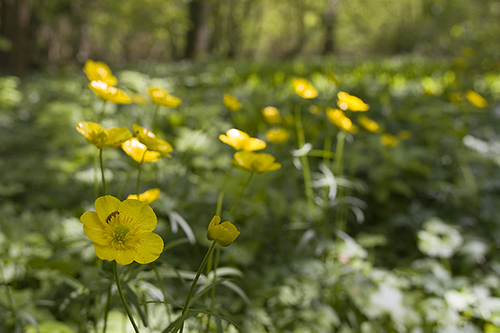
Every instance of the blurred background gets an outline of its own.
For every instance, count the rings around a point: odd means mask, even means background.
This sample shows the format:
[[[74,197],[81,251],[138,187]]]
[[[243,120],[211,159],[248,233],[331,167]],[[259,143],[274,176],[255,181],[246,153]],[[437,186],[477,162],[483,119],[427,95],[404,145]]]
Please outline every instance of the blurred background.
[[[254,175],[233,213],[232,208],[249,174],[234,167],[226,187],[221,217],[234,223],[242,233],[235,242],[220,252],[220,273],[226,280],[218,286],[213,310],[219,317],[198,314],[187,321],[185,332],[314,333],[431,332],[500,332],[500,12],[499,0],[4,0],[0,2],[0,332],[82,333],[103,331],[105,308],[110,309],[107,333],[132,332],[113,284],[108,263],[98,260],[91,241],[83,233],[80,215],[94,208],[95,193],[102,194],[96,172],[98,151],[75,128],[80,121],[99,121],[105,128],[143,125],[174,146],[171,157],[143,165],[140,192],[159,187],[162,195],[151,205],[158,217],[157,233],[165,240],[166,248],[156,263],[171,314],[165,314],[164,294],[151,266],[135,264],[119,267],[142,332],[164,332],[181,310],[190,283],[208,247],[206,233],[235,151],[218,138],[232,127],[268,142],[264,152],[272,154],[281,165],[280,170]],[[119,149],[104,148],[105,173],[110,193],[123,200],[136,191],[137,163]],[[129,104],[104,103],[91,89],[83,68],[88,59],[105,62],[117,79],[117,86],[134,100]],[[348,92],[370,106],[368,111],[343,110],[351,128],[343,128],[328,116],[330,109],[339,107],[338,92]],[[183,101],[180,105],[159,108],[147,94],[150,87],[160,88]],[[307,79],[316,98],[304,98],[292,84],[298,76]],[[210,308],[210,297],[199,297],[195,306],[200,309]],[[226,93],[240,101],[234,109],[223,102]],[[310,186],[306,183],[305,160],[309,165]]]

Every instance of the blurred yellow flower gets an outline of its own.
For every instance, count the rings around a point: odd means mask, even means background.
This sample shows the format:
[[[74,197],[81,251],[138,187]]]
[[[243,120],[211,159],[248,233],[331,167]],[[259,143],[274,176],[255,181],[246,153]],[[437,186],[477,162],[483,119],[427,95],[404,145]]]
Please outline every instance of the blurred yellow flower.
[[[337,103],[340,109],[346,111],[344,110],[357,111],[365,111],[369,110],[369,105],[365,103],[359,98],[355,96],[349,94],[345,92],[340,91],[337,95],[338,99]]]
[[[182,103],[182,100],[172,95],[160,88],[148,88],[148,93],[153,103],[170,108],[176,107]]]
[[[87,76],[90,81],[102,81],[106,83],[111,86],[116,85],[118,81],[116,77],[112,74],[111,70],[108,65],[102,62],[97,62],[89,59],[85,62],[83,70]]]
[[[262,110],[262,113],[264,117],[266,122],[271,125],[275,125],[280,124],[282,123],[282,119],[280,115],[280,111],[275,107],[271,106],[268,106]]]
[[[460,93],[450,93],[448,96],[449,99],[451,103],[458,104],[462,103],[463,101],[463,95]]]
[[[149,151],[146,145],[142,144],[137,138],[133,138],[126,141],[121,146],[124,152],[134,159],[137,163],[153,162],[157,162],[159,157],[162,155],[158,152],[154,151]]]
[[[339,109],[327,108],[326,110],[326,114],[329,121],[336,126],[341,129],[352,134],[356,134],[359,130],[359,128],[355,125],[352,122],[348,117],[346,117],[344,113],[340,110]]]
[[[315,105],[311,105],[310,107],[309,105],[308,111],[312,114],[317,115],[321,113],[322,112],[321,108]]]
[[[174,149],[172,147],[167,141],[157,138],[155,134],[147,129],[142,127],[137,124],[133,124],[133,130],[138,140],[146,146],[149,151],[154,151],[159,153],[163,156],[172,156],[168,153]]]
[[[100,124],[92,122],[79,122],[76,128],[78,132],[84,136],[87,142],[96,146],[97,148],[102,149],[103,147],[116,148],[120,147],[122,143],[132,138],[132,133],[126,128],[116,128],[104,129]]]
[[[112,261],[115,260],[118,264],[127,265],[135,261],[140,264],[146,264],[155,261],[163,251],[164,243],[161,237],[153,232],[157,223],[157,218],[154,212],[148,204],[137,200],[129,199],[122,201],[110,195],[97,198],[95,202],[95,211],[87,211],[80,218],[86,235],[94,244],[95,253],[100,259]]]
[[[148,102],[146,98],[139,94],[137,94],[133,93],[132,95],[131,93],[131,98],[133,102],[134,103],[140,105],[146,105]]]
[[[381,144],[385,146],[390,148],[394,147],[398,145],[399,141],[395,136],[386,133],[386,134],[381,135],[380,140]]]
[[[160,197],[161,193],[159,188],[154,188],[149,190],[148,190],[140,194],[139,193],[139,197],[136,195],[132,194],[127,197],[127,199],[134,199],[150,204],[157,200]]]
[[[242,108],[242,104],[239,102],[237,98],[226,93],[225,95],[224,93],[224,105],[229,109],[235,112],[241,109]]]
[[[127,104],[132,103],[132,99],[123,91],[113,86],[108,85],[105,81],[90,81],[89,86],[96,95],[103,100],[111,102],[117,104]]]
[[[411,138],[412,134],[410,131],[406,130],[402,130],[398,132],[398,137],[403,140],[407,140]]]
[[[207,240],[215,240],[215,242],[221,246],[226,247],[233,243],[240,234],[240,233],[234,225],[228,221],[220,223],[220,216],[214,216],[211,221],[208,228],[207,233]]]
[[[303,78],[294,78],[292,82],[296,93],[301,97],[305,99],[309,99],[317,97],[318,93],[318,92],[307,79]]]
[[[381,132],[381,128],[377,122],[363,115],[360,115],[358,118],[359,124],[368,131],[375,133],[377,133]]]
[[[272,128],[268,130],[267,131],[265,135],[267,140],[270,142],[277,144],[285,142],[289,139],[290,135],[289,131],[283,128]]]
[[[465,96],[468,101],[472,104],[477,107],[482,108],[486,107],[488,104],[486,100],[478,93],[473,90],[468,90],[465,92]]]
[[[223,142],[231,146],[237,150],[241,150],[252,151],[264,149],[266,147],[266,143],[259,139],[250,137],[247,133],[234,128],[227,131],[225,136],[224,134],[219,135],[219,139]]]
[[[257,153],[246,151],[239,151],[234,154],[232,162],[236,165],[250,172],[260,173],[273,171],[281,168],[281,164],[276,162],[275,161],[275,157],[269,154],[265,153]]]

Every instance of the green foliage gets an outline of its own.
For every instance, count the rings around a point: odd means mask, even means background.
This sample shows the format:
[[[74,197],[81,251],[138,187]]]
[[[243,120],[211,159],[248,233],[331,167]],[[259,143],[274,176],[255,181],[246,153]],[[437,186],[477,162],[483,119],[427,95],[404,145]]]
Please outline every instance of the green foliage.
[[[168,298],[164,299],[150,266],[130,264],[120,272],[142,332],[162,331],[174,322],[206,247],[205,234],[234,151],[217,138],[232,126],[262,139],[269,127],[260,111],[269,104],[278,108],[291,138],[283,144],[268,143],[267,149],[283,166],[279,171],[255,175],[231,217],[229,213],[248,175],[239,169],[232,169],[221,215],[237,225],[241,233],[237,241],[221,253],[218,279],[204,274],[184,331],[198,332],[205,328],[210,313],[212,331],[223,328],[226,332],[317,332],[498,331],[500,314],[500,263],[494,255],[498,246],[499,182],[498,96],[500,89],[498,69],[484,68],[479,54],[471,54],[464,68],[442,61],[414,57],[358,62],[326,60],[308,62],[222,62],[203,66],[184,63],[127,69],[117,74],[120,88],[146,96],[147,87],[160,86],[184,100],[178,108],[157,110],[158,135],[173,145],[172,157],[153,165],[144,164],[142,188],[160,187],[163,195],[152,206],[158,217],[157,233],[163,236],[167,249],[156,263]],[[85,237],[78,216],[92,208],[94,147],[89,146],[75,128],[78,121],[92,120],[103,105],[91,92],[81,72],[58,77],[33,74],[22,91],[16,78],[0,77],[1,120],[0,251],[5,254],[1,261],[0,331],[14,331],[20,327],[29,332],[102,332],[107,293],[110,289],[108,332],[116,332],[125,318],[106,261],[99,267],[90,241]],[[318,152],[335,150],[338,131],[326,118],[324,109],[336,106],[336,92],[347,91],[371,105],[366,115],[378,122],[386,133],[397,135],[409,130],[411,137],[399,136],[399,144],[391,149],[381,144],[379,134],[363,131],[346,137],[342,174],[335,174],[332,161]],[[122,199],[135,192],[135,164],[120,150],[104,149],[110,191]],[[113,106],[107,103],[103,126],[152,125],[154,105]],[[310,215],[303,182],[299,151],[308,155],[312,176],[315,216]],[[295,94],[291,82],[295,76],[307,77],[319,91],[318,99],[302,100]],[[308,146],[297,147],[293,112],[300,110]],[[472,88],[488,100],[487,108],[479,108],[468,102],[462,94]],[[223,96],[226,92],[238,97],[244,108],[234,114],[223,106]],[[217,285],[215,308],[209,311],[209,287]],[[171,318],[165,316],[165,300],[174,312]],[[339,216],[347,221],[345,229],[339,223]],[[334,73],[337,80],[329,80],[327,74]],[[357,113],[348,114],[357,124]]]

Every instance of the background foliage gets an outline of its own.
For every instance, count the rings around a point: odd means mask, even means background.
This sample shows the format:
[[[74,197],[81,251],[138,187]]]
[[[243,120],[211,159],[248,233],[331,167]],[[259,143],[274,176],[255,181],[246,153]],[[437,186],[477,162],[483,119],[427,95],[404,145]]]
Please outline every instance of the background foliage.
[[[280,110],[291,139],[265,148],[283,165],[280,171],[255,176],[233,216],[242,236],[222,253],[221,262],[230,283],[217,287],[216,311],[239,325],[221,322],[226,332],[500,332],[500,263],[495,255],[499,247],[500,79],[499,49],[491,42],[500,33],[498,1],[230,1],[200,1],[211,9],[204,26],[210,38],[189,57],[199,62],[186,60],[192,16],[191,2],[167,1],[17,1],[30,9],[29,33],[25,36],[31,43],[25,76],[0,76],[0,247],[1,259],[0,331],[55,332],[91,332],[102,324],[94,312],[94,299],[109,288],[109,269],[98,270],[92,245],[83,233],[79,215],[93,208],[93,150],[75,130],[78,121],[91,120],[102,105],[88,88],[80,63],[88,59],[108,61],[119,80],[119,88],[146,96],[147,87],[160,86],[184,100],[179,108],[159,110],[160,136],[173,144],[173,157],[145,167],[143,188],[160,187],[163,194],[152,206],[159,218],[158,229],[168,247],[157,262],[170,302],[181,304],[206,247],[205,234],[234,151],[219,141],[217,136],[233,126],[261,139],[269,128],[260,111],[271,104]],[[335,178],[322,167],[322,157],[309,155],[319,218],[309,216],[295,131],[294,111],[300,109],[308,142],[314,150],[323,150],[326,137],[336,138],[338,130],[325,119],[324,108],[335,107],[338,90],[355,94],[371,106],[367,115],[381,124],[385,132],[399,137],[399,144],[391,149],[381,144],[380,135],[364,131],[346,138],[343,177]],[[106,150],[105,154],[111,191],[123,199],[134,190],[135,164],[120,150]],[[150,125],[154,106],[133,104],[124,106],[106,105],[104,127]],[[137,303],[161,300],[161,294],[148,267],[129,265],[123,271],[125,282],[137,297]],[[170,323],[162,304],[147,303],[148,328],[143,331],[160,332]],[[298,98],[291,84],[293,77],[307,77],[319,91],[318,98],[308,101]],[[243,172],[235,169],[224,204],[225,215],[247,177]],[[114,291],[108,332],[122,332],[125,319]],[[233,114],[221,102],[225,92],[242,101],[243,109]],[[334,20],[334,54],[324,57],[328,22]],[[485,97],[489,105],[480,109],[465,98],[465,91],[473,90]],[[324,185],[335,179],[345,196],[328,199]],[[199,316],[188,321],[187,331],[199,332],[206,317]],[[0,37],[3,56],[20,48],[7,38]],[[347,213],[347,227],[341,232],[337,223],[338,211]],[[0,24],[6,27],[5,9],[13,3],[3,0]],[[2,61],[5,73],[17,69]],[[207,299],[199,299],[197,306],[206,307]],[[409,130],[409,139],[397,136]]]

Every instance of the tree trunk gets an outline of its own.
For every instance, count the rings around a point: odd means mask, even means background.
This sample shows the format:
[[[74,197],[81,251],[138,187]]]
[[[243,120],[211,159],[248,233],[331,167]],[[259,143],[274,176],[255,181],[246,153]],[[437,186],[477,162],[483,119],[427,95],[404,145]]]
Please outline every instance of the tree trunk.
[[[335,39],[335,33],[336,17],[338,4],[341,0],[328,0],[326,6],[323,18],[324,30],[323,55],[333,54],[336,50]]]
[[[207,51],[210,39],[209,21],[210,9],[210,3],[206,0],[192,0],[189,4],[189,9],[190,27],[187,33],[186,40],[186,46],[184,56],[189,59],[195,59]]]
[[[29,66],[30,26],[31,16],[32,12],[29,0],[1,0],[0,4],[1,8],[0,25],[0,35],[10,41],[11,45],[9,50],[0,51],[0,68],[8,73],[22,77],[26,75]]]

